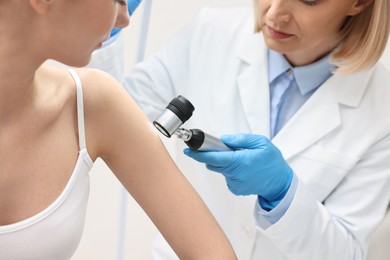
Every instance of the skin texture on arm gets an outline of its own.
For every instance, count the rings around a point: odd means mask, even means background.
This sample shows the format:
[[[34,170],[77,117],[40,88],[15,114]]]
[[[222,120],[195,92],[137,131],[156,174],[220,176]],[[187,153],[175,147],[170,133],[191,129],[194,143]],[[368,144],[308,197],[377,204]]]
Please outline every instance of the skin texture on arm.
[[[111,77],[95,70],[78,70],[84,86],[84,93],[87,147],[92,158],[100,157],[104,160],[128,191],[142,207],[176,252],[180,259],[236,259],[232,247],[208,209],[192,187],[181,173],[170,157],[158,136],[144,115],[127,93]]]

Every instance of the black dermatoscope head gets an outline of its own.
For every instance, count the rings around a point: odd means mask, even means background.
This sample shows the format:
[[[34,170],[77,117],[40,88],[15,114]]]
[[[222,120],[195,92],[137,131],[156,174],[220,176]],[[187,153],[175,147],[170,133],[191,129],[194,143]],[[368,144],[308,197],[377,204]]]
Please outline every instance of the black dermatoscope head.
[[[170,138],[182,124],[186,122],[192,115],[195,108],[187,99],[180,95],[175,98],[170,102],[166,108],[155,121],[153,121],[154,126],[158,129],[161,133]]]

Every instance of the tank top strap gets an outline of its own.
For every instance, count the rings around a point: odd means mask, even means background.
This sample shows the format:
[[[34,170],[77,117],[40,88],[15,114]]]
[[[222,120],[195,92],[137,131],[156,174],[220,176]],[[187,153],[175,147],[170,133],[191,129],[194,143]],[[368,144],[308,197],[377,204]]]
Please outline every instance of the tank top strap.
[[[85,132],[84,121],[83,97],[82,84],[80,79],[78,75],[74,69],[68,69],[68,70],[74,80],[76,85],[77,101],[77,110],[78,124],[78,128],[79,146],[80,150],[82,150],[86,148]]]

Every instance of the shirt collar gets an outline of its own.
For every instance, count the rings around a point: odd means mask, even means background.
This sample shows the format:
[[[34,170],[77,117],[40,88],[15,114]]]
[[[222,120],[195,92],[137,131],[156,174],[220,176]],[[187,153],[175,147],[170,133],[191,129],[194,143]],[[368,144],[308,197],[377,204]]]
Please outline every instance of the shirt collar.
[[[304,95],[320,86],[320,85],[332,75],[332,70],[334,65],[330,64],[330,54],[317,61],[313,63],[304,66],[296,67],[292,67],[282,54],[276,52],[272,50],[268,50],[269,66],[269,82],[270,84],[278,77],[282,74],[291,69],[292,70],[298,87],[301,95]]]

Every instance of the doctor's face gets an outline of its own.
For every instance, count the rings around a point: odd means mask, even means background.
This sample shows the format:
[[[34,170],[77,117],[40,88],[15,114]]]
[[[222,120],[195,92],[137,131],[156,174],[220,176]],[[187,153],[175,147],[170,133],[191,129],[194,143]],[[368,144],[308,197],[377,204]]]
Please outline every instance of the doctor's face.
[[[367,0],[254,0],[256,10],[258,13],[258,27],[263,33],[265,42],[268,47],[280,53],[284,54],[291,64],[298,66],[305,65],[313,62],[325,55],[337,46],[340,39],[339,31],[346,18],[357,14],[364,9],[360,2],[372,2]]]

